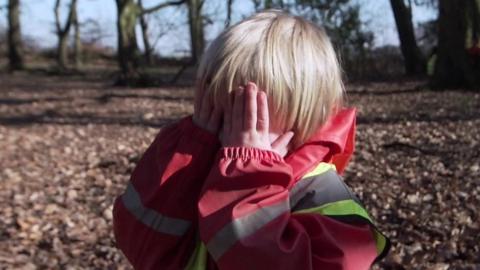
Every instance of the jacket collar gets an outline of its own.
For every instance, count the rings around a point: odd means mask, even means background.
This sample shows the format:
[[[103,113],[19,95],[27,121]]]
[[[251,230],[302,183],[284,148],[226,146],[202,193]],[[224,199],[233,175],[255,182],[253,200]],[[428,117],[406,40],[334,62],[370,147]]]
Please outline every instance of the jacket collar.
[[[296,182],[304,175],[315,168],[321,162],[332,162],[336,167],[338,172],[342,174],[353,153],[355,144],[356,116],[356,109],[353,108],[341,109],[337,114],[330,117],[324,125],[320,127],[308,141],[304,144],[285,157],[285,161],[292,166],[294,181]]]

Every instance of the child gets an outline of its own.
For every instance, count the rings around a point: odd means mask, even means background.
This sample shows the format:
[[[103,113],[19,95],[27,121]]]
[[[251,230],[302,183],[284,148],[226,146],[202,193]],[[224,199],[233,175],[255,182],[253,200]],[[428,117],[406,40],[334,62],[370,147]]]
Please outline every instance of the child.
[[[228,29],[215,39],[206,52],[199,67],[195,98],[194,115],[162,129],[139,162],[123,195],[116,199],[114,210],[114,231],[118,246],[136,269],[367,269],[388,250],[388,240],[376,230],[364,208],[339,177],[350,157],[354,148],[355,112],[351,109],[341,109],[343,90],[340,68],[330,41],[322,29],[303,19],[277,11],[266,11],[257,14]]]

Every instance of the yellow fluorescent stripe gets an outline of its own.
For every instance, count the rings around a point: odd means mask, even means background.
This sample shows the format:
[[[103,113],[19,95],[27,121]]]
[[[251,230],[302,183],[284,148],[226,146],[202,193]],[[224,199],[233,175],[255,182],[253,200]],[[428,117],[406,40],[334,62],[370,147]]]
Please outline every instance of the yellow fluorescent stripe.
[[[333,202],[321,206],[303,210],[301,210],[294,213],[315,213],[323,215],[332,216],[353,215],[357,215],[362,217],[373,223],[366,210],[354,201],[352,200],[343,200],[341,201]],[[381,254],[385,248],[387,240],[382,234],[375,229],[373,229],[373,235],[375,239],[378,254]]]
[[[318,213],[318,214],[334,216],[341,215],[358,215],[366,219],[371,222],[372,221],[365,209],[364,209],[358,204],[352,200],[344,200],[340,201],[329,203],[316,207],[308,209],[301,210],[294,213]]]
[[[386,242],[387,242],[386,238],[379,232],[375,229],[374,230],[374,236],[376,243],[377,253],[380,254],[382,253],[386,246]]]
[[[332,169],[336,171],[336,168],[334,164],[321,162],[315,169],[308,173],[303,176],[302,178],[305,178],[318,175],[323,173],[329,170],[330,169]]]
[[[188,270],[202,270],[206,269],[207,252],[206,249],[205,245],[200,241],[198,241],[197,245],[185,269]]]

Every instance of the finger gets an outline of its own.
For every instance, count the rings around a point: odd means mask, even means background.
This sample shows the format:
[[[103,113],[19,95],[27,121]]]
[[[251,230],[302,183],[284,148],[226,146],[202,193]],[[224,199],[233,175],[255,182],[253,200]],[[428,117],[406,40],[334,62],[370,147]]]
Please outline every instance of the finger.
[[[239,88],[235,93],[235,95],[232,113],[232,128],[231,132],[239,132],[243,131],[243,127],[244,107],[244,92],[245,90],[243,88]]]
[[[245,98],[244,119],[244,128],[247,130],[256,130],[257,120],[257,88],[255,84],[250,82],[249,82],[245,91],[245,95],[244,100]]]
[[[277,138],[272,144],[272,148],[273,150],[278,152],[283,156],[285,156],[279,152],[285,152],[284,154],[286,154],[288,150],[288,145],[293,137],[294,135],[295,134],[291,131],[288,131]]]
[[[212,108],[211,103],[210,96],[205,93],[204,94],[199,115],[199,119],[202,123],[207,124],[209,119],[212,112]]]
[[[257,117],[257,128],[258,132],[267,133],[269,132],[269,118],[268,103],[266,93],[263,91],[259,91],[257,97],[258,105],[257,103],[258,108]]]
[[[216,106],[210,116],[209,122],[208,122],[207,126],[207,130],[209,130],[211,132],[216,134],[218,131],[219,130],[222,116],[222,109],[218,106]]]

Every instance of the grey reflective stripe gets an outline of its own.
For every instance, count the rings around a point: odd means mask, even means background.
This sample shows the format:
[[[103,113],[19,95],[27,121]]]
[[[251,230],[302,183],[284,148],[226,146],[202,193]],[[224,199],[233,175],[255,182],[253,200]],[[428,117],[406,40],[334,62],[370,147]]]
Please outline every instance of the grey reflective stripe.
[[[292,212],[320,206],[332,202],[351,199],[359,203],[358,199],[347,187],[335,170],[331,169],[318,175],[305,178],[297,182],[290,192],[290,203],[292,206]]]
[[[216,261],[231,247],[239,240],[252,234],[268,223],[284,213],[290,211],[289,201],[287,200],[280,203],[270,206],[260,208],[252,213],[234,220],[219,231],[206,245],[208,251]]]
[[[125,192],[122,196],[122,200],[125,206],[137,219],[150,228],[158,232],[173,235],[180,236],[184,234],[190,226],[190,222],[186,220],[168,217],[163,215],[152,209],[147,208],[141,203],[141,198],[130,181]]]

